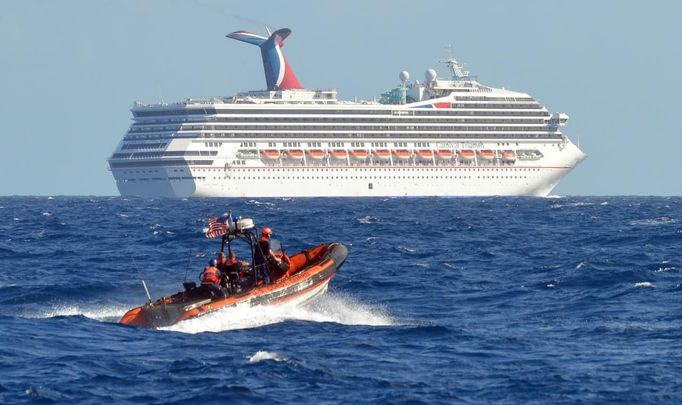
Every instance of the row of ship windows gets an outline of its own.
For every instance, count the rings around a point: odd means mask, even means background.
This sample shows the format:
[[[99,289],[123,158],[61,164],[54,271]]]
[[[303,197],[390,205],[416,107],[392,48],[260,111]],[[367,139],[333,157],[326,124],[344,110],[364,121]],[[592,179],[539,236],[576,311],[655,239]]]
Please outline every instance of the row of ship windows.
[[[303,119],[298,121],[310,124],[310,125],[295,125],[291,122],[278,122],[282,120],[275,120],[271,123],[260,121],[249,120],[243,125],[210,125],[202,123],[190,124],[182,126],[153,126],[141,124],[133,124],[128,132],[134,133],[145,132],[170,131],[190,131],[197,130],[238,129],[281,128],[279,127],[294,128],[319,128],[323,129],[336,128],[385,128],[388,126],[379,124],[394,124],[388,127],[402,128],[411,127],[428,128],[437,124],[450,124],[449,126],[459,127],[459,124],[521,124],[548,125],[547,120],[480,120],[476,121],[468,120],[448,120],[428,121],[424,122],[387,120],[379,122],[371,122],[363,123],[362,120],[353,120],[348,123],[357,125],[340,125],[344,122],[338,122],[322,123]],[[321,125],[312,125],[313,124],[323,124]],[[335,126],[331,124],[340,124]]]
[[[474,176],[333,176],[329,177],[311,176],[236,176],[231,178],[237,179],[256,180],[283,180],[290,179],[313,180],[340,179],[409,179],[470,179]],[[529,176],[476,176],[477,179],[525,179]]]
[[[280,138],[284,137],[299,138],[415,138],[415,135],[420,137],[454,139],[510,139],[514,138],[523,139],[562,139],[561,133],[516,133],[512,132],[506,133],[454,133],[450,132],[410,133],[324,133],[293,132],[295,133],[187,133],[149,134],[137,135],[127,134],[124,138],[125,141],[167,139],[223,138]]]
[[[183,129],[183,131],[207,131],[230,130],[250,131],[263,130],[280,130],[321,131],[332,131],[336,130],[347,131],[393,131],[412,132],[435,131],[485,131],[489,132],[500,131],[551,131],[556,129],[556,126],[544,124],[536,126],[422,126],[418,127],[412,126],[336,126],[324,127],[312,125],[310,126],[264,126],[256,125],[245,128],[222,126],[207,127],[197,126]],[[141,131],[129,131],[129,134],[138,133]]]
[[[307,122],[330,123],[344,123],[348,122],[375,123],[397,122],[406,123],[441,123],[480,122],[484,123],[489,122],[495,123],[500,122],[538,123],[550,117],[549,113],[544,113],[536,118],[527,118],[519,114],[507,115],[509,114],[500,114],[505,117],[497,118],[489,118],[488,116],[480,118],[472,117],[473,114],[460,114],[447,117],[421,118],[408,115],[395,116],[391,118],[357,117],[311,117],[293,116],[271,117],[264,118],[258,117],[232,117],[228,118],[209,116],[202,121],[225,123],[253,122],[264,123],[282,123]],[[137,125],[155,125],[141,122]]]
[[[385,179],[389,180],[396,179],[452,179],[456,180],[471,179],[475,176],[333,176],[331,177],[307,176],[246,176],[244,177],[232,177],[232,179],[241,180],[360,180],[364,179],[371,180],[377,180]],[[197,180],[204,181],[208,178],[204,176],[172,176],[164,178],[159,177],[132,179],[119,179],[120,182],[150,181],[185,180]],[[476,176],[475,179],[527,179],[529,176]],[[218,180],[226,177],[210,177],[208,179]]]
[[[540,168],[499,168],[495,169],[487,168],[459,168],[458,171],[477,172],[496,171],[531,172],[540,171]],[[265,168],[263,169],[239,169],[243,172],[257,172],[264,171],[271,172],[275,171],[279,172],[296,171],[301,172],[297,169],[286,169],[288,168],[278,169]],[[326,168],[321,169],[317,168],[313,168],[304,171],[309,172],[346,172],[350,170],[346,168],[334,168],[330,169]],[[146,174],[159,173],[161,170],[126,170],[121,173],[125,174]],[[436,168],[420,168],[419,172],[436,172],[451,171],[450,169]],[[386,169],[379,168],[371,170],[374,172],[389,171],[405,171],[410,169],[399,168],[395,169]],[[193,172],[200,172],[223,171],[223,168],[215,168],[211,169],[194,169]],[[184,172],[186,169],[173,169],[173,172]],[[357,171],[359,169],[353,169],[353,171]]]
[[[273,114],[291,114],[295,115],[302,114],[320,115],[333,114],[337,114],[346,115],[350,114],[371,115],[389,115],[393,114],[393,110],[384,108],[375,110],[369,109],[352,110],[350,109],[278,109],[263,109],[259,108],[241,109],[225,109],[217,110],[214,108],[186,108],[188,109],[167,110],[133,111],[134,117],[145,117],[183,115],[204,115],[227,114],[260,114],[264,115]],[[537,102],[525,103],[462,103],[458,102],[453,104],[459,108],[480,109],[536,109],[541,108]],[[400,111],[408,111],[415,115],[442,115],[452,113],[451,109],[415,109],[404,109]]]
[[[198,156],[215,156],[219,153],[216,151],[211,151],[206,150],[202,151],[178,151],[156,152],[146,152],[124,153],[115,153],[112,155],[112,159],[147,159],[154,158],[175,157]]]
[[[366,122],[395,122],[396,120],[419,123],[438,122],[485,122],[486,118],[475,118],[495,116],[514,118],[512,120],[497,119],[490,122],[507,122],[523,121],[533,122],[538,120],[526,120],[521,117],[550,117],[549,112],[544,111],[452,111],[444,117],[433,117],[419,118],[420,113],[416,115],[409,111],[407,115],[384,117],[369,117],[347,116],[328,117],[317,114],[312,117],[294,113],[286,114],[275,112],[267,117],[225,117],[209,115],[204,117],[184,118],[149,119],[136,119],[135,125],[164,125],[178,123],[207,121],[222,122],[256,121],[263,122],[279,122],[283,120],[288,122],[303,121]]]

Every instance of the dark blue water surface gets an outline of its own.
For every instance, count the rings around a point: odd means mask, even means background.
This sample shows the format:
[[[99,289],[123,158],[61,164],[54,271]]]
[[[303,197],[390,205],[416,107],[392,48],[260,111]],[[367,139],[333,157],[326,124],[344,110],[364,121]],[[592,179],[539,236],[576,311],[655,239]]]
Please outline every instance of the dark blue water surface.
[[[71,197],[0,197],[0,403],[32,402],[243,403],[310,403],[595,402],[682,402],[682,198],[605,197],[425,199],[293,199],[243,200],[213,199],[165,200]],[[220,244],[201,235],[207,217],[230,210],[273,228],[290,253],[323,242],[338,240],[349,246],[349,259],[334,279],[327,294],[308,307],[228,309],[163,330],[147,330],[116,323],[127,309],[146,301],[140,279],[145,278],[154,297],[177,291],[184,277],[194,278]]]

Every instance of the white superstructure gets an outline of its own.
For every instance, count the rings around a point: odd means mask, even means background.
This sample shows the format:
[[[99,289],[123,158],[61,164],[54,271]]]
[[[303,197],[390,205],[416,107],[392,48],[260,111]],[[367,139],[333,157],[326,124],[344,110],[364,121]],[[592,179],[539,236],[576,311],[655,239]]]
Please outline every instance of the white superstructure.
[[[109,164],[122,196],[171,197],[425,196],[474,196],[517,195],[546,196],[569,171],[586,157],[560,130],[569,118],[564,114],[551,114],[528,94],[484,86],[468,75],[455,59],[447,59],[453,78],[440,80],[432,69],[426,72],[426,81],[409,83],[407,72],[401,72],[402,85],[385,95],[377,102],[350,102],[337,100],[335,90],[295,89],[249,92],[226,98],[189,99],[179,103],[146,105],[138,102],[132,109],[133,123],[109,160]]]

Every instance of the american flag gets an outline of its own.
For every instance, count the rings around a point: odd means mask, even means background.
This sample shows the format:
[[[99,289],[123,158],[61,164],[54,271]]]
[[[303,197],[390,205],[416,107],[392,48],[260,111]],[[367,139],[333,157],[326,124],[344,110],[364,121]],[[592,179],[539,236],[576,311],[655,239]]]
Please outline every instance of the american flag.
[[[228,232],[228,223],[227,225],[228,218],[227,214],[219,217],[210,217],[208,220],[208,228],[206,231],[206,238],[215,238],[223,235]]]

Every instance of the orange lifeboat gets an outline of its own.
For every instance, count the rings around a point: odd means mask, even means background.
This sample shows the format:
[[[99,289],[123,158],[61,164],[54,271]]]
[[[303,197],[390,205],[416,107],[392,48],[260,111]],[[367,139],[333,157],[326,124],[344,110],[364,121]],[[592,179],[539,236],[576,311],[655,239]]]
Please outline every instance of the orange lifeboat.
[[[516,159],[516,155],[514,151],[510,150],[504,150],[506,151],[502,151],[502,159],[508,161],[515,161]]]
[[[443,159],[452,159],[452,158],[454,155],[453,151],[451,150],[437,150],[436,153],[437,157]]]
[[[486,160],[492,160],[495,156],[495,152],[491,150],[481,150],[479,151],[478,152],[478,156],[483,159]]]
[[[408,159],[412,156],[412,152],[409,150],[394,150],[393,152],[395,156],[401,159]]]
[[[295,150],[291,149],[293,150],[287,150],[286,153],[287,157],[298,160],[303,159],[304,155],[304,152],[301,150]]]
[[[463,159],[471,160],[474,159],[475,155],[475,152],[472,150],[460,150],[459,152],[459,156]]]
[[[378,158],[379,159],[389,159],[390,157],[390,151],[386,150],[374,150],[373,153],[374,157]]]
[[[366,159],[369,155],[368,151],[364,150],[352,150],[350,153],[353,158],[360,159]]]
[[[277,150],[261,150],[261,153],[262,157],[269,159],[276,159],[280,157],[280,152]]]
[[[346,159],[348,155],[348,153],[346,150],[340,149],[335,149],[337,150],[332,150],[330,153],[333,158],[340,159]]]
[[[431,150],[418,150],[416,151],[416,155],[418,158],[425,159],[431,159],[433,156],[433,151]]]
[[[322,159],[325,157],[326,153],[324,150],[308,150],[307,152],[310,157],[314,159]]]

